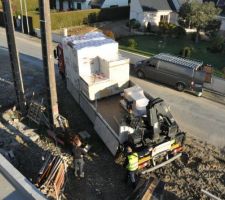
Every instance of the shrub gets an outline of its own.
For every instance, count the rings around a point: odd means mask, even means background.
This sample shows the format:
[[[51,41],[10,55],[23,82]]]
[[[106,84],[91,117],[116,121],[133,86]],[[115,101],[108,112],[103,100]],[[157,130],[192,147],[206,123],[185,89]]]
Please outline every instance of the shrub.
[[[225,39],[221,36],[218,35],[212,40],[211,45],[208,49],[213,53],[218,53],[222,52],[224,48],[224,45]]]
[[[150,32],[152,31],[152,26],[150,22],[148,22],[146,29],[149,33]]]
[[[211,38],[216,37],[216,35],[220,29],[221,24],[221,20],[216,19],[214,20],[213,20],[207,24],[207,25],[204,29],[205,32],[207,36],[209,36]]]
[[[179,26],[176,26],[173,30],[173,34],[178,38],[182,37],[186,35],[186,31],[183,27]]]
[[[167,34],[172,35],[173,33],[173,31],[176,27],[176,25],[171,23],[165,22],[160,22],[159,25],[159,32],[162,34]]]
[[[191,47],[185,47],[181,50],[180,55],[183,57],[189,57],[187,58],[191,57],[192,51],[193,53],[193,48]]]
[[[141,26],[140,22],[135,19],[131,19],[129,22],[129,27],[135,29],[139,29]]]
[[[62,12],[52,12],[51,15],[51,26],[53,30],[62,28],[67,27],[75,26],[85,24],[94,23],[100,21],[113,20],[124,19],[128,17],[129,15],[129,7],[117,7],[115,8],[95,9],[81,10]],[[29,12],[29,15],[32,19],[32,23],[34,28],[39,28],[40,26],[39,17],[39,13],[37,12]]]
[[[134,40],[136,39],[129,39],[128,42],[128,47],[132,48],[136,48],[138,45],[136,41]]]
[[[35,11],[39,5],[38,2],[38,0],[31,0],[27,1],[27,10],[30,11]],[[19,15],[21,11],[20,10],[20,0],[15,0],[11,1],[12,3],[12,5],[13,11],[17,11]],[[2,9],[2,3],[0,0],[0,9]]]

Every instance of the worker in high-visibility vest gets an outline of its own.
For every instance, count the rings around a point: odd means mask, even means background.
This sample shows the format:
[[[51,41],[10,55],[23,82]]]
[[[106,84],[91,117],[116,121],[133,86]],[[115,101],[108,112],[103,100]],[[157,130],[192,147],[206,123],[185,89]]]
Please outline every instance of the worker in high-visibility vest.
[[[138,167],[138,154],[134,152],[133,152],[132,148],[128,146],[127,149],[127,158],[125,163],[127,171],[127,177],[131,179],[130,180],[134,189],[136,186],[136,174]]]

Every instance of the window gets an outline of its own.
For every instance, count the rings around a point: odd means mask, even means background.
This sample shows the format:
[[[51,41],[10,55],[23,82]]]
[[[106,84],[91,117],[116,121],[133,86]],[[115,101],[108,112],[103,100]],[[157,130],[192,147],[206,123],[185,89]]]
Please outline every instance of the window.
[[[168,15],[160,15],[160,22],[168,22],[168,17],[169,19]]]
[[[146,66],[150,66],[151,67],[156,68],[158,64],[158,61],[154,59],[151,59],[146,61]]]

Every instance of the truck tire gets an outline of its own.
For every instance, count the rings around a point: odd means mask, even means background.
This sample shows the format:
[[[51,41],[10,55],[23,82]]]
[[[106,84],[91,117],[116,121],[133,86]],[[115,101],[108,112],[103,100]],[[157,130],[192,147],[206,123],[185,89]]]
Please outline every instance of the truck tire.
[[[139,70],[138,69],[137,73],[136,73],[138,78],[143,79],[145,77],[143,71]]]
[[[182,91],[184,91],[185,87],[186,86],[182,83],[180,82],[176,84],[176,89],[181,92]]]

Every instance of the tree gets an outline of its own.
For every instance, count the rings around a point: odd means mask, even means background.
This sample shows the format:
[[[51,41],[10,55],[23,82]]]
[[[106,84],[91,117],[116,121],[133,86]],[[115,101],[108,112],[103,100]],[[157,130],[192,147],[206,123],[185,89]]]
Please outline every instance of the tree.
[[[216,19],[219,14],[221,11],[221,9],[214,6],[216,5],[212,2],[208,2],[200,3],[196,1],[191,1],[193,2],[187,2],[182,5],[180,9],[179,16],[179,23],[185,27],[190,26],[194,28],[196,28],[197,32],[196,33],[196,37],[195,39],[196,43],[198,42],[199,38],[200,31],[205,29],[206,26],[211,22]]]

